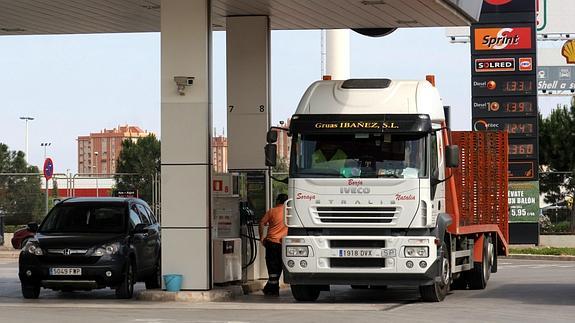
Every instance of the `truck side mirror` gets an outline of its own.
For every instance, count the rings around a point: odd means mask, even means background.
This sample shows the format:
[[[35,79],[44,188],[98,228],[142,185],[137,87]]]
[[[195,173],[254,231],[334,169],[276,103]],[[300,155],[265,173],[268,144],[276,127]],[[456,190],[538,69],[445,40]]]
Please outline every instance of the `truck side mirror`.
[[[271,143],[267,143],[265,147],[265,165],[269,167],[273,167],[276,166],[277,162],[277,148],[276,144]]]
[[[448,145],[447,147],[446,145],[445,156],[445,161],[446,167],[451,168],[457,168],[459,165],[459,147],[456,145]]]
[[[277,130],[270,129],[267,133],[266,139],[268,144],[272,144],[277,142],[278,135]]]

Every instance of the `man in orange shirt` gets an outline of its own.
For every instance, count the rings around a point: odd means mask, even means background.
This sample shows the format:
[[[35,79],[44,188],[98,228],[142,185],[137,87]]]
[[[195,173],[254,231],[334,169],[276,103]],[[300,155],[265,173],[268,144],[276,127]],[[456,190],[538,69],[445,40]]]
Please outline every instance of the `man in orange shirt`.
[[[284,203],[289,197],[285,194],[279,194],[276,199],[276,203],[275,207],[267,211],[266,213],[259,223],[259,236],[262,243],[266,249],[266,264],[268,272],[268,281],[262,292],[266,295],[279,296],[279,281],[282,271],[282,238],[286,236],[288,232],[288,228],[284,223]],[[265,225],[268,225],[267,236],[264,237],[263,233]]]

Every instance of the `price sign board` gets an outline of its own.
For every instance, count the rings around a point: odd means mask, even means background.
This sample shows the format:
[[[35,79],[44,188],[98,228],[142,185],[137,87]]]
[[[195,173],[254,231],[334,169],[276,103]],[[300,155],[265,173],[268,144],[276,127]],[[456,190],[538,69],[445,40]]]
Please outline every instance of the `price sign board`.
[[[472,78],[472,95],[476,97],[513,96],[537,96],[537,84],[534,75],[498,75],[496,76],[477,76]]]
[[[525,97],[521,96],[517,97],[474,97],[472,100],[472,113],[474,117],[516,117],[537,116],[537,96]]]
[[[538,159],[537,138],[509,138],[509,159],[511,160],[534,159]]]
[[[536,117],[532,117],[528,118],[473,118],[473,131],[507,131],[509,134],[509,138],[536,137],[538,133],[537,122],[538,122]]]
[[[526,160],[524,161],[508,161],[508,172],[509,184],[513,181],[532,180],[538,180],[538,160]]]

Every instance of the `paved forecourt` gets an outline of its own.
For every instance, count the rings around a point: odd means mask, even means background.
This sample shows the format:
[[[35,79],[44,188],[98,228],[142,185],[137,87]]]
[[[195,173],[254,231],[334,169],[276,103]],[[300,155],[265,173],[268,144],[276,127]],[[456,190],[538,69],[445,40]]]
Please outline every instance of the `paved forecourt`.
[[[163,303],[128,300],[115,300],[113,291],[109,289],[90,292],[64,293],[42,290],[40,300],[25,300],[21,297],[19,282],[17,278],[17,264],[14,259],[0,259],[0,309],[3,322],[26,322],[36,320],[44,322],[60,322],[65,317],[67,321],[84,322],[293,322],[324,322],[377,321],[383,318],[391,320],[404,320],[412,322],[446,321],[469,322],[485,321],[498,322],[509,321],[540,322],[546,320],[557,322],[571,322],[575,316],[575,262],[565,261],[542,261],[507,259],[500,259],[499,272],[492,275],[487,289],[478,291],[468,290],[453,291],[443,303],[424,303],[419,300],[419,292],[415,289],[403,289],[391,287],[387,289],[355,290],[348,287],[336,287],[330,292],[323,292],[317,303],[295,303],[288,289],[282,291],[279,298],[270,298],[257,294],[240,297],[231,302],[211,303]],[[144,290],[143,284],[137,284],[137,290]]]

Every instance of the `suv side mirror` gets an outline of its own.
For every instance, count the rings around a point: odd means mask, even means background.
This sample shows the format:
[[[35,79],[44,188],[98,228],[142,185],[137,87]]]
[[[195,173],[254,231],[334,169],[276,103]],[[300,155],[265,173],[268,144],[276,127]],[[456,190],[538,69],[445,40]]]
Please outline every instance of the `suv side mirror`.
[[[446,145],[445,156],[445,161],[446,167],[451,168],[457,168],[459,165],[459,147],[456,145],[448,145],[447,147]]]
[[[146,233],[148,232],[147,228],[147,224],[143,223],[140,223],[136,225],[132,231],[133,234],[137,234]]]
[[[278,134],[277,130],[269,129],[271,130],[268,130],[266,138],[268,144],[272,144],[277,142]]]
[[[276,144],[268,143],[265,147],[265,165],[269,167],[273,167],[276,166],[277,162],[277,148]]]
[[[33,222],[32,223],[28,223],[27,226],[27,230],[31,232],[36,233],[38,230],[38,224]]]

